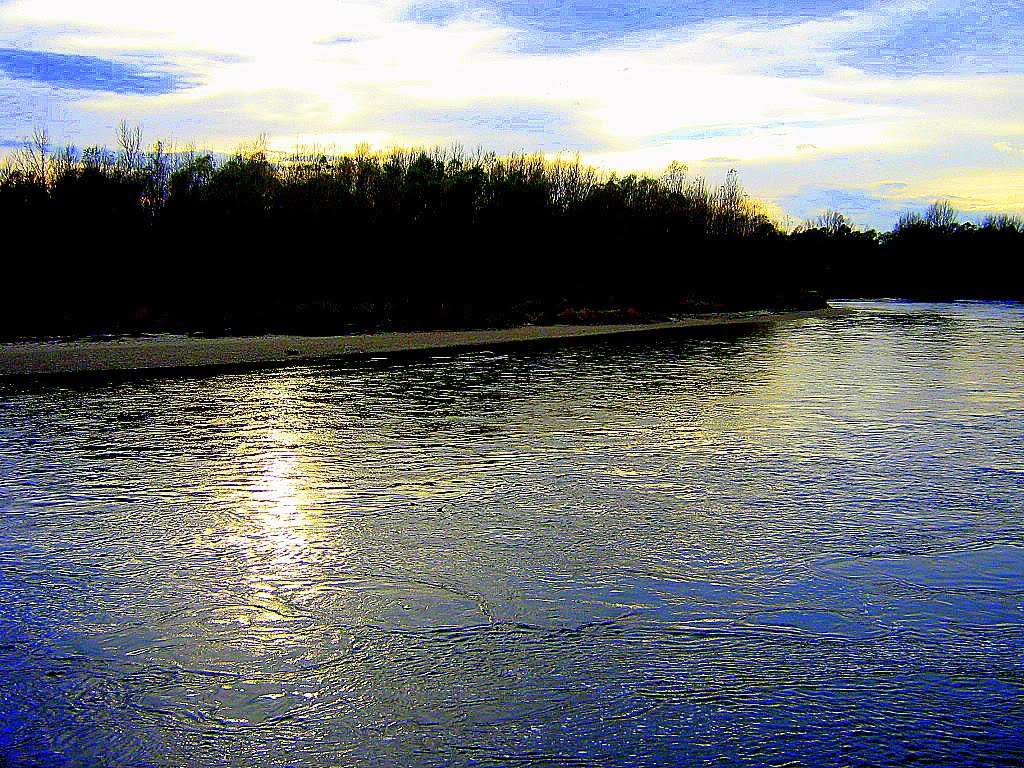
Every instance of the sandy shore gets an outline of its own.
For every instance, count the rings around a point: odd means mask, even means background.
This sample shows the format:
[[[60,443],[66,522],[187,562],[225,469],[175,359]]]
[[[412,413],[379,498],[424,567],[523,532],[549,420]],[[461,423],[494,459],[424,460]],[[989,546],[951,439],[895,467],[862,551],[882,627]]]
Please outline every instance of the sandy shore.
[[[332,361],[340,359],[429,352],[496,348],[508,345],[605,336],[679,331],[726,326],[757,326],[835,312],[824,310],[783,313],[742,313],[696,316],[674,321],[646,324],[581,326],[577,325],[534,326],[484,330],[404,332],[322,337],[268,335],[264,336],[203,338],[184,336],[160,336],[92,341],[60,341],[0,343],[0,377],[16,377],[108,372],[168,372],[178,369],[235,368],[239,369]]]

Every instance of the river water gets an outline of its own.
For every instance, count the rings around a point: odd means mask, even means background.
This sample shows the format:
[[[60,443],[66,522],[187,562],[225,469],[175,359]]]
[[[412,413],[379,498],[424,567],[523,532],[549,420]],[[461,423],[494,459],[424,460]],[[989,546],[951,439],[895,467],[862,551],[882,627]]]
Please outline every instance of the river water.
[[[754,333],[587,342],[543,349],[217,375],[0,387],[0,766],[311,766],[1012,765],[1024,758],[1024,309],[1012,304],[855,303],[845,317],[805,319]]]

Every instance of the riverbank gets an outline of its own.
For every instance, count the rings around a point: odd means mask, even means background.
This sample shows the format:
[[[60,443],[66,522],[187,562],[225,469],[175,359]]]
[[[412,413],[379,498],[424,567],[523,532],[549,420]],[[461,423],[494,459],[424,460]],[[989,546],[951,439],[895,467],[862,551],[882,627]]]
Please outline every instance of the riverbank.
[[[444,351],[449,352],[598,337],[691,331],[729,326],[757,326],[841,312],[832,308],[818,310],[787,312],[755,312],[702,315],[649,324],[525,326],[501,329],[446,331],[396,332],[342,336],[314,337],[277,335],[238,337],[155,336],[98,340],[12,342],[0,344],[0,377],[27,377],[112,372],[171,372],[176,370],[241,369],[330,362],[336,360]]]

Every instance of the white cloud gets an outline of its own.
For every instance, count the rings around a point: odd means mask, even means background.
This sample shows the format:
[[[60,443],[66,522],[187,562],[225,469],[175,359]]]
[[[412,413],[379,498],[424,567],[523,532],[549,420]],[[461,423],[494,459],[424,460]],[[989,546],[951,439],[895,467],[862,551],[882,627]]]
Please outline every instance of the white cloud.
[[[932,179],[943,161],[926,150],[939,147],[982,175],[984,160],[979,151],[1013,156],[1024,133],[1023,75],[894,78],[871,74],[845,64],[841,53],[848,40],[882,29],[891,29],[915,14],[953,10],[954,0],[885,3],[820,19],[722,20],[630,39],[605,50],[539,55],[509,53],[512,31],[483,16],[440,27],[401,21],[405,2],[310,0],[288,5],[275,0],[178,0],[171,4],[137,0],[21,0],[0,7],[0,40],[41,50],[112,57],[150,52],[196,75],[198,87],[157,96],[65,95],[63,116],[52,130],[81,142],[103,141],[121,118],[138,122],[154,133],[212,143],[220,150],[263,131],[277,147],[304,142],[338,145],[416,143],[436,132],[387,122],[397,108],[451,110],[467,117],[459,140],[473,141],[472,107],[479,104],[529,104],[568,116],[563,125],[585,125],[592,143],[608,147],[585,158],[616,169],[655,170],[677,160],[714,167],[728,161],[769,181],[768,195],[785,194],[774,178],[794,179],[832,165],[836,179],[864,189],[885,178],[871,159],[915,154],[907,173]],[[0,116],[0,131],[26,133],[25,107],[20,117]],[[575,135],[568,130],[549,139],[551,148],[565,148]],[[977,184],[976,195],[1004,195],[1004,188]]]

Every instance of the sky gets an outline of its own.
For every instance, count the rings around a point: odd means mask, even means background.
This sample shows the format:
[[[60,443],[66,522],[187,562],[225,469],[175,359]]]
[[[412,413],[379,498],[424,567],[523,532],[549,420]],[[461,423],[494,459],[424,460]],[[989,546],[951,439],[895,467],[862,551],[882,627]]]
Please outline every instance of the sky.
[[[576,157],[610,171],[660,173],[672,160],[717,183],[734,167],[747,190],[784,223],[800,223],[831,207],[861,226],[890,229],[902,213],[944,198],[971,220],[992,213],[1024,213],[1024,4],[1018,0],[547,0],[178,0],[0,0],[0,149],[16,147],[37,128],[46,128],[56,144],[113,144],[121,121],[142,127],[145,138],[228,152],[264,136],[271,150],[310,146],[347,151],[364,142],[375,148],[447,145]]]

